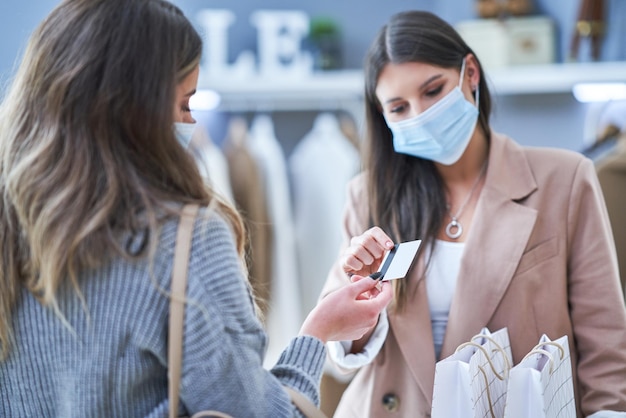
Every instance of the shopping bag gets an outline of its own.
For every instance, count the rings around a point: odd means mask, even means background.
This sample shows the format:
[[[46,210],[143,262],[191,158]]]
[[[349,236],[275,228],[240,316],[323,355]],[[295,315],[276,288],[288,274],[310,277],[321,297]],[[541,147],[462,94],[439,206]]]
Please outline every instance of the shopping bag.
[[[504,418],[575,418],[576,414],[569,346],[567,335],[552,342],[544,333],[536,347],[528,353],[520,363],[511,369],[508,383],[506,404]]]
[[[512,363],[512,358],[507,327],[492,333],[486,328],[482,328],[481,333],[475,336],[469,341],[459,346],[454,354],[436,363],[433,398],[431,414],[432,418],[497,418],[502,417],[505,403],[508,373]]]

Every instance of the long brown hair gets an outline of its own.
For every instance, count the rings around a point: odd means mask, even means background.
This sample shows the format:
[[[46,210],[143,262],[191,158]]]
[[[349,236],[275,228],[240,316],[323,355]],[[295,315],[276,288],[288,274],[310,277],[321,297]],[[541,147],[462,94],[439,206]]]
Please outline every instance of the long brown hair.
[[[423,247],[433,247],[437,235],[441,228],[446,211],[446,202],[443,182],[432,161],[394,152],[392,135],[381,112],[381,106],[375,93],[380,73],[388,63],[421,62],[444,68],[461,68],[464,57],[473,52],[460,36],[449,24],[429,12],[417,11],[408,11],[393,15],[386,25],[382,27],[368,51],[365,62],[365,89],[366,133],[364,167],[367,172],[371,224],[379,226],[388,233],[395,242],[422,239]],[[491,98],[480,62],[476,59],[480,73],[479,93],[480,97],[478,127],[489,137],[489,117],[491,110]],[[402,309],[407,300],[406,280],[395,282],[397,309]]]
[[[44,304],[56,309],[55,292],[62,283],[69,281],[81,296],[76,277],[81,270],[100,266],[113,256],[143,257],[156,247],[160,225],[166,216],[177,216],[170,202],[209,204],[218,208],[232,224],[240,254],[244,247],[244,233],[241,220],[236,212],[219,201],[205,185],[191,155],[177,141],[173,130],[175,86],[198,65],[202,47],[199,35],[178,8],[163,0],[65,0],[50,13],[32,35],[19,68],[0,110],[0,189],[2,194],[0,224],[0,359],[8,354],[11,336],[11,313],[22,288],[26,288]],[[119,242],[121,231],[147,231],[151,244],[139,254],[130,254]]]

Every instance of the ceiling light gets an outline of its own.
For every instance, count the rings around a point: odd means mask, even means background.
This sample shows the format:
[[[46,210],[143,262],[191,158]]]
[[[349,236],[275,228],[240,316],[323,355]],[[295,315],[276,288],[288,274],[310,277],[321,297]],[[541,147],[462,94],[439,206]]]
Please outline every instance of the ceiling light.
[[[208,111],[216,109],[220,105],[221,99],[220,95],[216,91],[208,89],[200,89],[191,97],[189,105],[191,110],[204,111]]]
[[[577,101],[582,103],[599,102],[605,102],[619,100],[626,100],[626,83],[578,83],[573,86],[572,90],[573,94]]]

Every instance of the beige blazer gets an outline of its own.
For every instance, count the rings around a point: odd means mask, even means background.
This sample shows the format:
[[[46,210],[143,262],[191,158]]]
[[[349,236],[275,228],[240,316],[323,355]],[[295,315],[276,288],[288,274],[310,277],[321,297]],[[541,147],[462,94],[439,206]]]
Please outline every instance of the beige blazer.
[[[467,240],[442,350],[441,358],[451,355],[458,346],[486,327],[494,331],[508,326],[515,365],[536,344],[544,332],[553,340],[567,334],[571,346],[578,417],[600,410],[626,410],[626,311],[620,290],[614,244],[604,202],[592,162],[577,153],[553,149],[523,148],[504,136],[494,133],[492,137],[486,181],[477,205],[470,234]],[[410,301],[406,310],[400,314],[389,311],[390,329],[382,350],[372,363],[359,371],[346,391],[336,411],[335,417],[429,417],[430,413],[436,360],[425,283],[419,280],[424,264],[420,258],[407,277]],[[350,237],[363,233],[368,227],[367,201],[365,177],[361,175],[351,182],[344,222],[344,245],[348,244]],[[330,272],[323,293],[343,285],[348,280],[338,262]]]
[[[623,135],[615,149],[610,155],[597,162],[597,171],[599,180],[603,193],[605,199],[615,241],[618,258],[618,262],[622,286],[626,296],[626,135]]]

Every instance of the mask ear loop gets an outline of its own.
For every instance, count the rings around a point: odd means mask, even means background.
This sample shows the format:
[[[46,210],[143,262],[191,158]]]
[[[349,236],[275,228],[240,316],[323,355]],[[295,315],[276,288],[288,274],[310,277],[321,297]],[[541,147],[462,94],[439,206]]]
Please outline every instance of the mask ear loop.
[[[462,65],[460,73],[459,88],[461,88],[462,89],[464,74],[465,67],[466,61],[465,57],[462,62]]]
[[[459,87],[461,90],[463,84],[464,74],[466,63],[466,58],[463,58],[460,74]],[[476,104],[476,108],[479,108],[479,97],[480,91],[479,86],[476,86],[473,91],[475,99]]]

